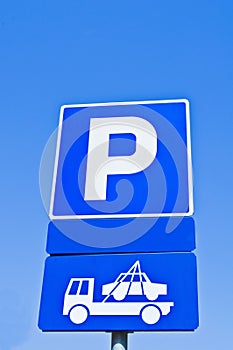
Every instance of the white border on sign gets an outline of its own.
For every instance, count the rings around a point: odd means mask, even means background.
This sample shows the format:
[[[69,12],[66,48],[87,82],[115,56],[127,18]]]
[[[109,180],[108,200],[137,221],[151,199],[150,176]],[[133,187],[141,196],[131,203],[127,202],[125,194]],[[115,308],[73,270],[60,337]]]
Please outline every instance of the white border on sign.
[[[150,218],[161,217],[174,217],[189,216],[193,215],[194,210],[193,197],[193,184],[192,169],[191,146],[190,117],[189,101],[186,99],[170,99],[166,100],[152,100],[140,101],[118,102],[97,103],[77,104],[73,104],[65,105],[61,106],[60,113],[55,157],[52,184],[51,197],[49,211],[49,218],[52,220],[63,220],[86,219],[94,219],[98,218],[102,219],[107,218],[131,218],[146,217]],[[62,131],[63,119],[64,111],[66,108],[85,107],[110,106],[136,105],[147,104],[165,104],[168,103],[185,103],[186,109],[186,124],[187,146],[188,175],[189,208],[189,211],[184,213],[150,213],[128,214],[115,214],[75,215],[54,215],[53,213],[55,196],[56,180],[57,175]]]

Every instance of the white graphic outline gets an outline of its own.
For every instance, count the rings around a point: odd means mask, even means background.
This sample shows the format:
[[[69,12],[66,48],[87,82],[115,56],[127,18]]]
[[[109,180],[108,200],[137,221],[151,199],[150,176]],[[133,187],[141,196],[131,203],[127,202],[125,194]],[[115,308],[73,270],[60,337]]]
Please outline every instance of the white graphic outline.
[[[179,217],[190,216],[194,213],[193,196],[193,186],[192,169],[191,146],[190,119],[190,112],[189,101],[186,99],[170,99],[166,100],[152,100],[140,101],[118,102],[97,103],[77,104],[69,104],[61,106],[60,113],[55,157],[52,183],[52,187],[50,201],[49,212],[49,216],[51,220],[73,220],[77,219],[112,218],[129,218],[150,217],[154,218],[163,217]],[[187,161],[188,183],[188,196],[189,208],[188,212],[170,213],[142,213],[120,214],[90,214],[72,215],[54,215],[53,213],[55,197],[56,180],[57,176],[62,131],[64,111],[66,108],[89,107],[119,106],[129,105],[154,104],[166,104],[168,103],[185,103],[186,113],[186,125],[187,147]]]
[[[160,320],[161,316],[165,316],[169,314],[175,303],[170,301],[155,302],[160,295],[167,295],[167,284],[151,282],[146,274],[140,270],[140,260],[137,260],[126,273],[121,273],[115,281],[102,286],[102,294],[107,296],[100,302],[93,301],[95,278],[79,277],[70,279],[64,296],[63,313],[64,316],[69,316],[71,322],[75,324],[81,324],[85,322],[89,316],[140,316],[145,323],[151,325],[155,324]],[[123,301],[129,295],[145,296],[148,301],[142,301],[135,302]],[[109,297],[113,297],[116,301],[108,301]]]

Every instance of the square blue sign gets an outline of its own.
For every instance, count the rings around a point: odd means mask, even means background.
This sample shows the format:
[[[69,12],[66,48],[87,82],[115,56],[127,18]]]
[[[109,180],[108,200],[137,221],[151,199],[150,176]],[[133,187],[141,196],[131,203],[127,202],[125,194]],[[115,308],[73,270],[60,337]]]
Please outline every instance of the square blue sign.
[[[174,216],[188,216],[193,214],[193,207],[191,157],[189,107],[189,103],[186,99],[174,100],[126,102],[67,105],[61,107],[50,207],[50,216],[51,220],[119,218]]]

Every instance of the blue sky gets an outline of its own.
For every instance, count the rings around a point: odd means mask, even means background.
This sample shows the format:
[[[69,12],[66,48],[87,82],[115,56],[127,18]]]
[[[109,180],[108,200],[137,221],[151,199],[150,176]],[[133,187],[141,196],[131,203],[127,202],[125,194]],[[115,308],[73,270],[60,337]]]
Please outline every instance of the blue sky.
[[[181,0],[107,1],[82,0],[52,1],[33,1],[23,0],[0,3],[0,34],[1,56],[0,74],[1,146],[1,221],[0,350],[56,349],[60,350],[75,347],[85,349],[110,347],[110,335],[102,333],[81,334],[43,334],[37,327],[38,313],[43,272],[48,218],[41,201],[38,181],[40,160],[43,149],[50,135],[57,126],[59,109],[62,104],[76,103],[178,98],[188,98],[191,103],[191,122],[194,182],[195,218],[196,223],[200,319],[200,327],[195,333],[136,333],[129,336],[129,348],[135,350],[145,348],[149,350],[158,347],[162,349],[217,349],[227,347],[232,343],[233,285],[232,260],[232,200],[233,196],[232,175],[233,171],[232,154],[232,84],[233,80],[232,59],[233,49],[232,2],[226,0],[189,2]]]

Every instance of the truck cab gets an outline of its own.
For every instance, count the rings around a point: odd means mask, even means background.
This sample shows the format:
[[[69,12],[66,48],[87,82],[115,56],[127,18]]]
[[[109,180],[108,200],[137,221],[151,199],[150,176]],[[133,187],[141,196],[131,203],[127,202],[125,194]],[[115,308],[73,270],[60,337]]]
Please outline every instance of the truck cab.
[[[73,306],[76,305],[81,304],[88,305],[93,302],[94,284],[94,278],[71,278],[67,288],[65,294],[64,300],[63,315],[68,315]]]

